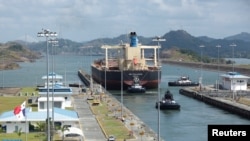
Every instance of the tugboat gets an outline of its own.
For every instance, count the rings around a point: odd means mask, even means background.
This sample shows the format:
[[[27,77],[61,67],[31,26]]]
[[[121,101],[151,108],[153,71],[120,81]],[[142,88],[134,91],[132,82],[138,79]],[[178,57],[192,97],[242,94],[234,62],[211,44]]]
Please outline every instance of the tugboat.
[[[156,103],[155,108],[159,109],[158,108],[158,103],[160,107],[160,110],[179,110],[181,106],[176,102],[175,101],[173,98],[173,95],[172,94],[168,89],[165,93],[165,94],[161,101],[157,102]]]
[[[199,86],[199,83],[197,82],[193,82],[188,78],[190,77],[184,76],[181,77],[177,80],[176,81],[172,81],[168,82],[168,86]]]
[[[127,92],[132,93],[145,93],[146,92],[146,88],[140,85],[140,82],[138,77],[136,76],[134,76],[133,83],[132,85],[128,87]]]

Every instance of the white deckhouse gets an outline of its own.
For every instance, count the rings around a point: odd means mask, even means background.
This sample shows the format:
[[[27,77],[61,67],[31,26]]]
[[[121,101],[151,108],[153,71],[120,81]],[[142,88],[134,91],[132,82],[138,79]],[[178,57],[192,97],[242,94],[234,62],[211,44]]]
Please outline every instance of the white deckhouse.
[[[221,78],[222,87],[223,89],[236,91],[243,90],[247,90],[247,84],[248,80],[250,77],[243,75],[239,74],[241,73],[235,72],[229,72],[220,76]]]

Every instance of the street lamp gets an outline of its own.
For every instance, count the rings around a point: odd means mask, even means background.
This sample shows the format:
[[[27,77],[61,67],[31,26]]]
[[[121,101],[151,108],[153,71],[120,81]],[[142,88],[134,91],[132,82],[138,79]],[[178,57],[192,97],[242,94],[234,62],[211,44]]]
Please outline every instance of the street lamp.
[[[52,92],[52,128],[54,131],[54,82],[55,84],[54,80],[54,76],[56,76],[56,74],[54,72],[54,47],[58,46],[58,40],[54,39],[49,39],[48,43],[49,42],[51,44],[52,48],[52,53],[51,51],[52,59],[52,86],[51,84]]]
[[[206,46],[203,45],[198,46],[201,48],[201,64],[200,77],[199,81],[200,85],[200,91],[202,87],[202,72],[203,60],[203,56],[202,58],[203,54],[202,49]]]
[[[47,82],[46,86],[47,88],[47,141],[50,141],[51,136],[50,135],[50,124],[49,117],[50,119],[49,112],[49,64],[48,66],[49,62],[49,59],[48,54],[49,56],[48,45],[48,38],[51,37],[56,37],[57,35],[57,33],[56,32],[52,32],[47,29],[42,29],[42,32],[38,32],[37,35],[37,37],[45,37],[46,39],[46,66]]]
[[[232,53],[233,63],[232,61],[233,73],[234,73],[234,62],[235,64],[234,57],[234,47],[238,46],[234,43],[230,44],[230,45],[232,48]],[[233,100],[234,102],[235,90],[235,84],[234,80],[235,82],[234,78],[234,74],[233,75],[233,81],[232,79],[233,83]]]
[[[105,93],[107,89],[106,83],[106,79],[107,77],[106,72],[108,68],[108,63],[107,65],[108,61],[105,61],[105,83],[104,81],[105,85],[104,83],[105,89]],[[108,58],[108,51],[106,47],[105,52],[105,60],[109,59]]]
[[[234,47],[238,46],[234,43],[233,43],[229,45],[232,47],[232,53],[233,63],[232,61],[233,67],[233,73],[234,71],[234,62],[235,64],[234,55]]]
[[[124,52],[122,47],[120,54],[121,53],[120,55],[121,59],[121,64],[122,62],[121,68],[122,66],[121,71],[121,119],[123,119],[123,68],[124,70],[123,65],[123,58],[124,58],[123,54]]]
[[[160,141],[160,99],[161,101],[160,92],[160,54],[159,56],[160,49],[161,47],[160,42],[165,41],[167,40],[162,38],[158,36],[156,38],[151,41],[155,41],[158,42],[158,46],[157,57],[158,62],[157,60],[158,64],[157,62],[158,70],[158,103],[157,101],[158,107],[158,141]]]
[[[221,45],[216,45],[216,46],[218,50],[218,57],[217,61],[218,69],[218,83],[216,85],[218,91],[219,88],[219,69],[220,71],[219,64],[219,48],[221,48]]]
[[[5,81],[4,74],[4,68],[3,66],[2,75],[2,88],[4,88],[4,79]],[[4,65],[5,60],[4,55],[3,56],[2,62]]]

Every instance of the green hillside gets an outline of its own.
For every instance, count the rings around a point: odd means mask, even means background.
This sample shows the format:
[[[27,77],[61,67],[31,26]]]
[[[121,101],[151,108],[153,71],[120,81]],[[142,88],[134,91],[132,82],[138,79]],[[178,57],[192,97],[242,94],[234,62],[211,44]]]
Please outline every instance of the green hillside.
[[[0,44],[0,70],[7,69],[15,69],[19,68],[18,62],[32,62],[41,57],[41,54],[36,52],[32,51],[26,47],[18,43],[13,42],[9,42],[5,44]]]

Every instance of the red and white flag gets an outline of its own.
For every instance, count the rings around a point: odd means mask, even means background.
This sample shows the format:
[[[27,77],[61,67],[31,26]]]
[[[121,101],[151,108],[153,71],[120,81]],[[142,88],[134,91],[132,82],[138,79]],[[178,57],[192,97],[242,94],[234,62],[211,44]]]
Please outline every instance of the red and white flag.
[[[20,105],[15,107],[14,112],[14,113],[18,120],[20,120],[24,119],[26,115],[25,114],[26,101],[25,101]]]

